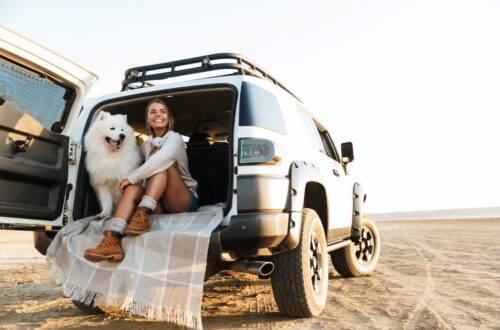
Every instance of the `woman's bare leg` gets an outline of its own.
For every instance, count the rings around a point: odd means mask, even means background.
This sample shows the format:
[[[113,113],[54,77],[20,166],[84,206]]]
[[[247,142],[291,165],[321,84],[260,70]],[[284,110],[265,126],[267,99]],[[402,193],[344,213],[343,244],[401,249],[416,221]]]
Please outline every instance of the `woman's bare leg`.
[[[126,186],[118,203],[115,209],[114,217],[124,219],[128,224],[130,217],[131,217],[142,194],[142,187],[137,184],[131,185]]]
[[[175,166],[172,166],[167,169],[168,179],[169,182],[164,193],[162,197],[165,200],[168,211],[172,213],[178,213],[185,212],[188,210],[190,202],[190,192],[183,179],[182,179],[178,170]]]
[[[156,174],[149,178],[145,194],[146,195],[157,201],[161,198],[166,199],[167,208],[170,213],[178,213],[187,211],[190,201],[190,194],[188,189],[175,166],[171,166],[165,171]]]
[[[156,201],[158,201],[163,194],[166,189],[169,179],[168,181],[168,176],[167,171],[163,171],[156,174],[152,176],[148,179],[148,183],[144,194],[150,197]]]

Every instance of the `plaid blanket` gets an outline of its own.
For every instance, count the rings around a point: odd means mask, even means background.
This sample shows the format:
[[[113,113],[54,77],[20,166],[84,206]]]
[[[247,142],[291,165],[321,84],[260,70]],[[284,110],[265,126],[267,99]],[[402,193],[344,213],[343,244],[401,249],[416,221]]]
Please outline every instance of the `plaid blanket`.
[[[206,263],[210,234],[223,219],[222,208],[215,206],[200,207],[198,212],[162,215],[155,215],[150,217],[151,228],[149,232],[133,237],[124,237],[121,242],[125,252],[125,259],[119,263],[104,262],[98,263],[89,262],[83,258],[84,251],[88,248],[97,246],[103,235],[105,220],[95,220],[88,218],[75,221],[62,228],[52,242],[47,252],[47,260],[51,268],[51,274],[57,283],[63,285],[63,293],[71,299],[89,304],[93,301],[95,305],[114,307],[153,319],[167,321],[191,328],[201,328],[201,304]]]

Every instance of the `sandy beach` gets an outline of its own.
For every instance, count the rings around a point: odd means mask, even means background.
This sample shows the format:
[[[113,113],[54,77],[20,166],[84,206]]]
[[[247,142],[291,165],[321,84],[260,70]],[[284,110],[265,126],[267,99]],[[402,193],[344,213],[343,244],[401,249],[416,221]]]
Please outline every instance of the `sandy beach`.
[[[249,275],[227,273],[213,277],[206,283],[202,309],[204,328],[209,329],[221,328],[296,329],[342,328],[347,329],[382,328],[443,328],[499,328],[500,322],[500,220],[440,220],[436,221],[404,221],[378,222],[383,243],[378,271],[371,277],[348,279],[341,278],[332,268],[330,272],[329,294],[327,308],[320,316],[308,319],[293,319],[282,317],[277,311],[269,281],[261,281]],[[104,316],[91,316],[83,314],[66,298],[62,296],[61,289],[49,278],[45,259],[32,248],[32,233],[3,231],[0,236],[0,327],[6,328],[19,327],[108,327],[113,329],[173,327],[167,323],[150,321],[124,313],[113,311]]]

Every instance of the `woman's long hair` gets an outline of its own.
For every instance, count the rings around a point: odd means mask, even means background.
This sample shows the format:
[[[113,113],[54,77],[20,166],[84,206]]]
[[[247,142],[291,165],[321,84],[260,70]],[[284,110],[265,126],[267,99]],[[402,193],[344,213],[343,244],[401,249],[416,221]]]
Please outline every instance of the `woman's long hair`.
[[[169,131],[173,129],[174,125],[174,119],[172,115],[172,113],[166,104],[163,100],[159,98],[156,98],[150,101],[149,101],[147,105],[145,110],[146,126],[146,130],[149,136],[151,136],[155,137],[154,132],[148,123],[148,111],[151,104],[156,103],[163,105],[167,112],[169,119],[167,130],[165,134]]]

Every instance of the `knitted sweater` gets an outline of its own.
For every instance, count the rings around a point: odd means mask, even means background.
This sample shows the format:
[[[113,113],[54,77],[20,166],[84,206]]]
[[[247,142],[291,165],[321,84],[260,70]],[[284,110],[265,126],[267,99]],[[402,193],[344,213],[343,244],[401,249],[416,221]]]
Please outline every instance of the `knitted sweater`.
[[[166,170],[171,166],[176,164],[181,176],[189,190],[193,192],[194,196],[198,197],[196,191],[198,183],[191,175],[189,172],[188,160],[185,148],[185,144],[180,134],[174,131],[170,130],[162,137],[162,143],[160,149],[151,154],[152,146],[152,138],[151,137],[142,144],[141,149],[146,160],[142,165],[131,173],[127,179],[133,184],[150,177],[155,174]]]

